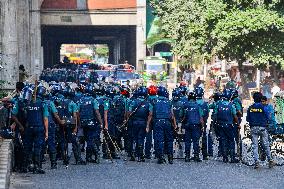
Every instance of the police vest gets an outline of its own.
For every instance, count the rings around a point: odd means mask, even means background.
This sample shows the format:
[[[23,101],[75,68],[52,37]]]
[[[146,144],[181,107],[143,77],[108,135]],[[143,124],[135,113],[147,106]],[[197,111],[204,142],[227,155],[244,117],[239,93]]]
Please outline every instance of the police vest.
[[[153,102],[153,118],[156,119],[170,119],[172,115],[171,114],[171,104],[169,100],[167,99],[162,99],[158,98],[157,100]]]
[[[264,106],[262,104],[258,103],[254,103],[253,105],[249,107],[248,112],[250,116],[249,125],[252,126],[266,126],[267,124],[267,119],[265,115],[264,108]]]
[[[87,96],[83,97],[79,102],[80,106],[80,119],[81,121],[94,120],[95,118],[95,113],[93,103],[93,97],[89,96]]]
[[[233,124],[233,120],[234,118],[232,114],[232,110],[233,104],[231,103],[225,104],[221,102],[217,104],[217,115],[216,113],[217,122],[220,124]]]
[[[104,117],[104,103],[106,99],[107,98],[101,97],[95,99],[98,101],[99,105],[99,111],[102,118]]]
[[[65,120],[67,125],[75,125],[76,123],[76,121],[72,114],[69,111],[69,105],[72,101],[69,99],[65,99],[60,101],[58,107],[57,105],[58,114],[60,118]]]
[[[174,115],[177,120],[177,121],[181,121],[181,112],[183,108],[184,104],[179,100],[173,100],[172,103],[173,107],[173,111]]]
[[[135,99],[133,102],[133,107],[132,111],[137,111],[133,114],[133,118],[134,122],[136,120],[140,120],[147,121],[149,113],[149,102],[148,102],[145,100],[139,99]]]
[[[204,116],[203,114],[203,116],[205,120],[207,120],[209,116],[209,112],[208,103],[207,102],[203,102],[200,106],[203,111]]]
[[[114,97],[114,99],[109,101],[110,105],[109,112],[108,110],[109,116],[113,122],[120,124],[123,123],[124,119],[125,109],[125,103],[123,98],[121,97]]]
[[[39,101],[34,102],[30,102],[27,107],[26,110],[27,119],[27,123],[28,127],[43,127],[44,125],[43,108],[43,102],[38,100]]]
[[[50,106],[51,102],[50,100],[46,100],[45,103],[47,104],[49,113],[48,121],[50,125],[51,125],[55,124],[54,119],[55,119],[53,113],[51,109],[51,104]]]
[[[186,107],[186,112],[187,112],[186,116],[187,120],[187,124],[192,125],[196,125],[201,124],[201,116],[199,110],[199,105],[195,102],[188,102],[185,107]]]

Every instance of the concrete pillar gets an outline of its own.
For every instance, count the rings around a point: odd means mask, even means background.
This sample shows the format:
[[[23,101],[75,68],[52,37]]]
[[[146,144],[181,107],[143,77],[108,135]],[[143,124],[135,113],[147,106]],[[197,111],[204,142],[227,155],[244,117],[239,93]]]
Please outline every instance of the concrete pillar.
[[[17,26],[17,0],[1,0],[2,5],[3,17],[3,26],[0,26],[4,28],[3,29],[2,44],[3,42],[2,49],[2,64],[4,68],[1,73],[2,77],[1,79],[5,80],[10,82],[10,85],[5,86],[5,88],[12,89],[13,89],[15,84],[18,80],[18,50],[17,45],[18,47]]]
[[[41,40],[41,26],[40,13],[41,1],[35,0],[31,0],[32,4],[31,3],[30,18],[30,37],[31,55],[30,59],[31,67],[31,71],[32,75],[34,75],[39,76],[43,68],[43,64]]]
[[[140,59],[141,60],[144,59],[146,55],[146,16],[146,0],[137,0],[137,19],[136,38],[136,67],[139,68],[138,64]]]
[[[17,8],[18,17],[17,15],[17,21],[18,27],[17,25],[18,45],[18,57],[19,65],[24,65],[24,68],[25,66],[27,72],[30,73],[30,54],[31,52],[29,42],[30,37],[29,32],[30,32],[29,27],[29,0],[17,0],[18,7]]]

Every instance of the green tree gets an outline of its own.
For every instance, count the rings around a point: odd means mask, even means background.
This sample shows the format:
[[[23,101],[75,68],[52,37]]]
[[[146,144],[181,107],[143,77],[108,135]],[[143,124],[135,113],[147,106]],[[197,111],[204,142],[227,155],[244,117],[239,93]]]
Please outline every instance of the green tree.
[[[196,54],[201,54],[208,59],[214,55],[218,55],[219,57],[238,61],[240,63],[249,60],[254,64],[260,66],[269,63],[279,65],[284,69],[284,23],[283,8],[284,2],[280,0],[161,0],[152,0],[151,2],[156,14],[161,18],[161,25],[162,29],[166,34],[166,36],[174,40],[173,49],[175,53],[184,57],[190,57]]]

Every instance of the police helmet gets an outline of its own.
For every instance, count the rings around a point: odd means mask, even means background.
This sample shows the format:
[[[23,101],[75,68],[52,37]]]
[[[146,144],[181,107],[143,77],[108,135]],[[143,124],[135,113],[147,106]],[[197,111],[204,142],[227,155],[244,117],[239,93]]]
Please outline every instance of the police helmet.
[[[128,87],[122,86],[120,93],[122,95],[128,98],[130,97],[130,89]],[[146,90],[146,92],[147,92],[147,91]]]
[[[33,92],[31,88],[28,86],[27,86],[23,88],[22,93],[22,97],[24,101],[30,102],[32,99]]]
[[[221,98],[222,94],[218,93],[220,92],[216,92],[213,94],[213,98],[215,102],[219,101]]]
[[[140,86],[137,90],[137,94],[139,97],[143,97],[143,98],[147,97],[147,88],[144,86]]]
[[[47,91],[45,87],[43,86],[39,86],[37,87],[36,96],[39,97],[43,97],[41,98],[45,97]]]
[[[91,95],[95,94],[94,93],[94,86],[91,84],[87,84],[85,89],[85,93]]]
[[[193,92],[189,92],[188,95],[188,100],[196,100],[196,94]]]
[[[60,92],[61,90],[62,92],[62,88],[61,85],[57,84],[53,85],[51,87],[51,93],[54,95]]]
[[[222,98],[227,100],[231,100],[232,96],[232,93],[230,89],[224,89],[222,96]]]
[[[232,98],[237,98],[239,96],[238,91],[237,89],[233,88],[230,89],[232,94]]]
[[[112,98],[114,97],[116,93],[113,87],[109,85],[110,86],[106,86],[105,91],[106,96]]]
[[[179,88],[177,88],[173,90],[172,95],[173,99],[176,100],[180,98],[181,94],[181,92]]]
[[[194,90],[194,92],[196,96],[196,98],[200,99],[201,98],[204,96],[204,89],[200,87],[196,87]]]
[[[75,95],[75,88],[74,90],[71,86],[67,86],[64,91],[65,91],[65,94],[64,92],[65,96],[74,97]]]
[[[157,91],[158,91],[157,87],[153,85],[152,85],[148,87],[148,93],[150,96],[154,96],[157,95]]]
[[[181,94],[185,96],[187,92],[187,87],[185,86],[179,86],[179,88],[181,92]]]
[[[160,96],[168,98],[168,92],[166,88],[162,86],[159,86],[158,89],[158,94],[157,92],[158,96]]]
[[[96,95],[103,96],[105,93],[104,87],[101,85],[97,85],[99,86],[95,91]]]

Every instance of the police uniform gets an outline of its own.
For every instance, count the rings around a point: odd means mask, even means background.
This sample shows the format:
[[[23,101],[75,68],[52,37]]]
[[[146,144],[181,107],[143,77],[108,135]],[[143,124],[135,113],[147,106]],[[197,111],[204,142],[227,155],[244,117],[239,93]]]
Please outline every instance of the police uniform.
[[[25,167],[27,168],[29,163],[32,159],[32,154],[34,155],[34,172],[37,173],[44,173],[44,172],[41,168],[41,152],[45,137],[45,132],[44,119],[48,119],[49,116],[48,107],[42,100],[38,98],[35,102],[32,101],[28,103],[25,109],[26,115],[26,127],[24,131],[24,139],[23,143],[24,147],[24,159]],[[19,111],[19,106],[16,105],[13,109],[12,115],[17,115]],[[33,154],[32,152],[31,154],[33,148]]]
[[[136,144],[138,151],[137,155],[138,157],[138,161],[144,161],[144,151],[143,153],[144,147],[144,142],[146,134],[146,128],[147,124],[148,116],[151,111],[151,113],[153,112],[153,108],[151,104],[146,100],[143,98],[138,97],[138,98],[132,101],[129,108],[129,112],[135,112],[133,115],[133,134],[135,138]]]
[[[79,105],[80,119],[81,126],[84,130],[86,135],[87,148],[86,146],[86,158],[87,162],[94,162],[98,163],[99,158],[98,155],[98,151],[97,146],[95,141],[99,141],[98,135],[97,133],[101,126],[100,125],[99,120],[97,120],[96,115],[96,110],[99,110],[99,105],[98,101],[91,96],[86,95],[79,101]],[[95,155],[95,160],[91,159],[93,154]]]
[[[204,115],[203,110],[198,103],[194,100],[189,100],[185,105],[184,110],[185,122],[184,126],[185,132],[184,141],[185,139],[185,145],[186,161],[190,161],[190,155],[191,143],[193,143],[194,157],[195,160],[197,161],[201,160],[199,158],[200,149],[199,142],[201,135],[201,130],[203,126],[201,122],[201,120]]]
[[[234,131],[234,118],[237,114],[236,109],[233,103],[231,103],[227,100],[223,99],[216,107],[216,113],[217,111],[216,117],[217,119],[218,129],[220,132],[221,141],[222,149],[221,147],[223,159],[224,162],[228,162],[228,152],[231,158],[231,162],[235,162],[236,161],[235,156],[235,152]]]
[[[61,125],[59,128],[59,142],[61,150],[65,165],[68,165],[68,160],[67,147],[68,143],[72,143],[72,150],[75,158],[76,164],[85,164],[82,160],[81,155],[79,144],[76,134],[75,132],[74,134],[74,129],[76,126],[76,118],[74,118],[74,114],[77,114],[79,110],[77,104],[74,103],[71,99],[65,98],[66,99],[61,98],[59,100],[57,108],[59,116],[61,119],[65,120],[65,125]]]
[[[57,114],[58,112],[53,101],[49,100],[45,100],[46,105],[47,103],[49,113],[48,122],[49,122],[48,135],[47,145],[48,147],[51,164],[51,168],[53,169],[56,168],[56,125],[55,121],[54,114]],[[42,152],[43,154],[45,153],[43,152]],[[45,145],[44,146],[45,148]]]
[[[203,159],[206,160],[208,155],[208,144],[207,127],[207,122],[209,115],[209,110],[208,103],[206,102],[202,99],[197,99],[196,101],[198,105],[199,105],[202,110],[203,114],[203,117],[202,115],[204,122],[204,128],[202,134],[202,151]]]
[[[169,159],[171,159],[173,155],[173,140],[174,142],[173,130],[172,126],[170,122],[173,116],[172,113],[172,107],[171,103],[167,98],[162,96],[158,96],[156,100],[153,103],[153,121],[154,119],[153,126],[154,138],[155,148],[155,152],[158,158],[158,163],[163,163],[164,159],[164,144],[166,144],[167,153],[169,157]]]
[[[148,133],[146,133],[145,151],[145,156],[147,159],[151,159],[151,152],[153,140],[153,129],[154,121],[156,120],[152,120],[150,124],[150,129]],[[149,95],[147,100],[148,100],[149,103],[153,104],[153,103],[157,98],[157,96],[155,95]],[[156,147],[153,148],[156,149]],[[154,144],[155,146],[155,143]]]

